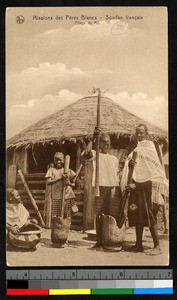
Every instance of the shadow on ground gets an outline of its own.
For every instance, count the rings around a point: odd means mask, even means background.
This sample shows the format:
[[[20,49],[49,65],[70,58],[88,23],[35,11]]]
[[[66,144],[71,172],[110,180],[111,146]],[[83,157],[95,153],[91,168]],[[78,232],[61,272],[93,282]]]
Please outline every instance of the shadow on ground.
[[[93,243],[93,242],[73,240],[68,240],[68,246],[77,247],[89,247],[94,244]],[[53,245],[50,239],[46,238],[42,238],[41,241],[45,247],[50,248],[55,248],[57,247]]]
[[[167,234],[159,233],[159,240],[162,240],[169,241],[169,235]],[[147,235],[148,238],[152,238],[151,235]]]

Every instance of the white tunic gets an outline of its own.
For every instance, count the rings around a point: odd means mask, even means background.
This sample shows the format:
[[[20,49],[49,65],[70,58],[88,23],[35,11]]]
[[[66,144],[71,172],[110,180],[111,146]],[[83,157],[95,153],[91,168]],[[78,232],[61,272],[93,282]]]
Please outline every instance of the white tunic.
[[[114,156],[109,154],[110,153],[105,154],[103,153],[99,153],[99,186],[101,186],[114,187],[119,185],[118,168],[118,161],[117,157]],[[95,182],[96,158],[96,151],[92,150],[93,156],[93,171],[92,184],[93,188],[95,186]]]

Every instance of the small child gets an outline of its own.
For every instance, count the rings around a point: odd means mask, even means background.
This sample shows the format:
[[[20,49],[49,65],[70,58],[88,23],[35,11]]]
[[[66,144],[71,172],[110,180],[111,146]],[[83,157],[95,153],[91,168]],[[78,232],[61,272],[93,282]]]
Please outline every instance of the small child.
[[[62,200],[63,189],[63,185],[67,186],[66,187],[65,198],[65,203],[64,218],[71,217],[71,214],[77,212],[77,208],[75,200],[75,195],[72,189],[75,185],[74,181],[76,174],[73,170],[69,169],[68,175],[66,177],[64,174],[64,154],[61,152],[56,152],[54,156],[54,166],[50,167],[45,177],[47,180],[47,184],[52,186],[51,196],[52,200],[52,217],[57,216],[61,216]]]
[[[78,211],[75,200],[75,195],[72,189],[75,185],[74,178],[75,180],[76,173],[69,168],[68,175],[64,174],[64,154],[61,152],[56,152],[54,156],[54,166],[50,167],[45,177],[47,180],[47,185],[51,185],[52,211],[52,224],[51,237],[52,243],[58,247],[63,247],[67,245],[67,241],[70,228],[71,220],[71,215]],[[63,187],[66,186],[65,191],[64,216],[64,219],[61,218],[62,203],[63,193]]]

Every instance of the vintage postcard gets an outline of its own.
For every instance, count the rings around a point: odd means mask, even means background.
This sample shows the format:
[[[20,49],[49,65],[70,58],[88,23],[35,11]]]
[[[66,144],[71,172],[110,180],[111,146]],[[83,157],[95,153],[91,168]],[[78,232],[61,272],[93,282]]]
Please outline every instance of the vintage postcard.
[[[7,265],[12,266],[167,266],[169,262],[169,242],[168,143],[168,46],[167,25],[168,19],[166,7],[9,7],[6,11],[6,179],[6,241]]]

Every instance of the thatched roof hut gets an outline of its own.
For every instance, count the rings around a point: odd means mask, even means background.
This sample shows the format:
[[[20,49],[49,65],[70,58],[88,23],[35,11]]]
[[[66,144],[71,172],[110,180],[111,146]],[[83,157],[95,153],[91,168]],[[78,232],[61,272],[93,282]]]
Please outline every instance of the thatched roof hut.
[[[96,124],[97,104],[97,96],[90,96],[79,100],[59,111],[41,120],[35,124],[29,127],[7,141],[7,162],[8,176],[7,183],[12,187],[16,187],[20,192],[26,207],[34,213],[33,209],[30,204],[19,177],[14,170],[18,168],[22,170],[40,209],[43,216],[48,214],[47,206],[43,203],[48,203],[48,193],[44,193],[46,185],[44,177],[48,166],[53,160],[53,156],[56,151],[62,151],[66,154],[69,154],[71,158],[70,169],[77,170],[80,164],[80,158],[82,143],[82,138],[89,135],[92,136]],[[134,132],[137,125],[145,121],[127,111],[108,98],[102,96],[101,101],[101,128],[102,132],[109,133],[111,140],[111,147],[112,154],[116,155],[120,161],[126,157],[134,142]],[[72,223],[73,229],[92,229],[94,221],[94,208],[91,189],[92,175],[92,169],[91,162],[87,161],[83,169],[77,182],[75,193],[79,210],[78,216],[73,217]],[[146,122],[150,135],[151,139],[162,140],[167,136],[166,132],[153,125]]]
[[[90,135],[92,135],[96,124],[97,104],[97,96],[88,96],[90,97],[85,97],[69,105],[63,109],[39,121],[8,140],[7,143],[7,164],[9,165],[15,163],[24,170],[25,173],[45,172],[48,164],[50,164],[53,160],[53,154],[57,151],[61,151],[71,156],[72,166],[75,170],[80,162],[77,163],[76,152],[79,156],[78,144],[77,142],[83,137]],[[145,122],[142,119],[132,114],[117,104],[112,100],[106,97],[101,97],[101,130],[110,134],[112,147],[113,148],[121,149],[130,147],[134,137],[134,131],[137,125]],[[167,132],[153,125],[146,122],[151,139],[156,140],[162,140],[167,136]],[[26,168],[24,166],[26,160]]]
[[[93,133],[96,122],[96,116],[97,96],[89,96],[91,97],[86,97],[75,102],[61,110],[39,121],[21,132],[7,141],[7,148],[13,148],[30,146],[41,143],[41,144],[55,142],[60,142],[68,138],[73,139],[91,134]],[[144,122],[143,120],[127,111],[110,99],[106,97],[101,97],[101,127],[102,131],[112,134],[123,135],[133,135],[137,125]],[[151,138],[162,138],[168,135],[166,132],[153,125],[146,122]]]

